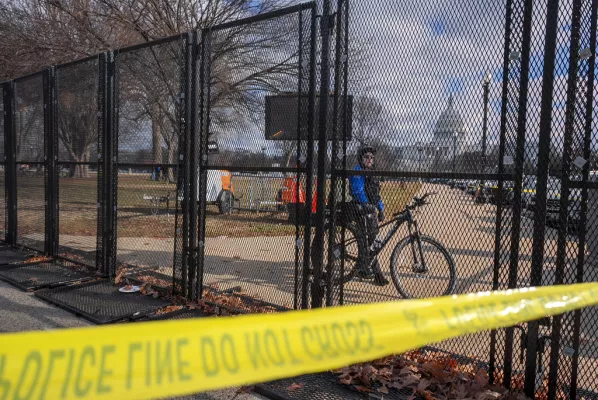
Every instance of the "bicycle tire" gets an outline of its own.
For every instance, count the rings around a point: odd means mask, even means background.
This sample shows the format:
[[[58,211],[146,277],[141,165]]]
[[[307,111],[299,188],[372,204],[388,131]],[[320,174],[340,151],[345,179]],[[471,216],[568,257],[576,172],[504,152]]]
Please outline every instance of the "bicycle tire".
[[[357,263],[359,258],[359,254],[363,254],[365,250],[365,246],[362,240],[361,241],[357,235],[357,229],[354,225],[349,223],[344,225],[345,229],[345,243],[350,235],[354,237],[357,245],[357,254],[354,261],[351,257],[347,256],[348,251],[345,248],[345,262],[343,270],[344,274],[337,278],[332,278],[332,283],[335,287],[349,282],[354,278],[357,271]],[[324,229],[325,234],[324,238],[325,242],[324,241],[325,250],[323,255],[324,259],[323,260],[326,267],[327,273],[334,273],[336,268],[341,268],[340,257],[335,257],[333,252],[333,261],[331,266],[328,265],[328,237],[330,230],[330,224],[326,222]],[[351,266],[347,264],[347,258],[355,264]],[[336,227],[340,229],[343,226],[337,221]]]
[[[443,256],[448,265],[449,271],[448,270],[449,276],[447,288],[439,295],[449,295],[453,293],[456,281],[456,272],[455,263],[452,257],[446,248],[438,241],[430,236],[420,235],[420,239],[422,244],[426,243],[438,249]],[[415,236],[409,236],[402,239],[395,247],[392,254],[390,267],[391,277],[396,288],[401,295],[406,299],[410,299],[417,298],[408,291],[401,282],[401,280],[398,275],[397,266],[397,259],[398,255],[406,246],[410,245],[415,238]],[[432,298],[436,296],[428,296]]]

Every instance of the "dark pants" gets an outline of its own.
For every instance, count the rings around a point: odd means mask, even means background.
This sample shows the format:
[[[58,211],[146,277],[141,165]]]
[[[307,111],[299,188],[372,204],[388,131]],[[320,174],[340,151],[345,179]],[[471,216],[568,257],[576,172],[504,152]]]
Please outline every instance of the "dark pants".
[[[364,243],[369,250],[376,238],[378,233],[377,207],[368,203],[362,203],[352,202],[347,205],[349,206],[347,211],[350,220],[356,223],[356,233],[357,239],[360,243]],[[370,268],[374,274],[381,274],[380,266],[377,257],[370,263]],[[359,260],[358,269],[365,272],[369,270],[368,265],[366,265],[367,260],[364,258]]]

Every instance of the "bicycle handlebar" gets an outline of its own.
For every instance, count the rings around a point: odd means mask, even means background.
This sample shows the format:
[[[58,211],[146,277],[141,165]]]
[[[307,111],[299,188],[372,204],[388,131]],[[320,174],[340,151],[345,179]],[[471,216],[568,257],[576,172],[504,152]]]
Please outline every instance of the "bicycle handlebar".
[[[427,193],[426,193],[420,197],[413,197],[413,201],[412,203],[405,206],[405,209],[394,214],[393,215],[393,216],[397,216],[403,213],[408,210],[414,210],[424,205],[428,204],[425,200],[429,197],[437,194],[437,192],[429,192]]]
[[[415,205],[422,205],[426,204],[425,201],[426,198],[430,196],[435,195],[438,193],[436,192],[430,192],[426,193],[421,197],[420,198],[416,197],[413,198],[413,201]]]

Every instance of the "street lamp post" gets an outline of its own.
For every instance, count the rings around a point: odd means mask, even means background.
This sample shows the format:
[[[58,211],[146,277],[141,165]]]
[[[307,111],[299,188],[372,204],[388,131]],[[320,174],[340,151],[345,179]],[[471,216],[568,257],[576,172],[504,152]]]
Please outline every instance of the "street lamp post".
[[[489,93],[492,77],[490,73],[487,73],[484,78],[482,83],[483,89],[483,99],[484,107],[483,116],[482,139],[482,174],[486,174],[487,156],[487,140],[488,118],[488,113]],[[485,185],[485,181],[483,178],[480,183],[480,186],[482,189],[480,193],[480,201],[485,201],[483,190]]]
[[[454,175],[456,172],[456,164],[457,146],[457,132],[454,132],[453,137],[453,163],[452,167],[453,173]]]
[[[422,153],[423,149],[420,142],[417,143],[418,159],[418,168],[420,173],[423,172],[422,159]],[[421,175],[419,179],[421,183]]]

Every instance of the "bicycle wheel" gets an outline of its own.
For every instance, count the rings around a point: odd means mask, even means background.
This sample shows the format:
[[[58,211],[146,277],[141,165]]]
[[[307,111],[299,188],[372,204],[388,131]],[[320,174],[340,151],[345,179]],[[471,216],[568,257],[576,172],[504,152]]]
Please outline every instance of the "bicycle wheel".
[[[456,272],[454,260],[443,245],[431,237],[420,235],[423,255],[427,271],[423,271],[421,267],[420,253],[414,236],[410,236],[403,239],[396,245],[391,257],[391,277],[399,293],[405,298],[423,298],[449,295],[454,291]],[[415,246],[415,260],[411,245]]]
[[[345,241],[341,244],[342,236],[342,227],[338,222],[335,226],[332,248],[329,253],[329,246],[330,224],[326,224],[324,230],[324,249],[323,260],[327,273],[331,274],[331,280],[334,286],[338,286],[344,283],[351,281],[355,275],[360,252],[362,252],[363,242],[357,238],[356,229],[352,224],[345,225]],[[344,242],[344,264],[341,259],[343,255],[343,244]]]

